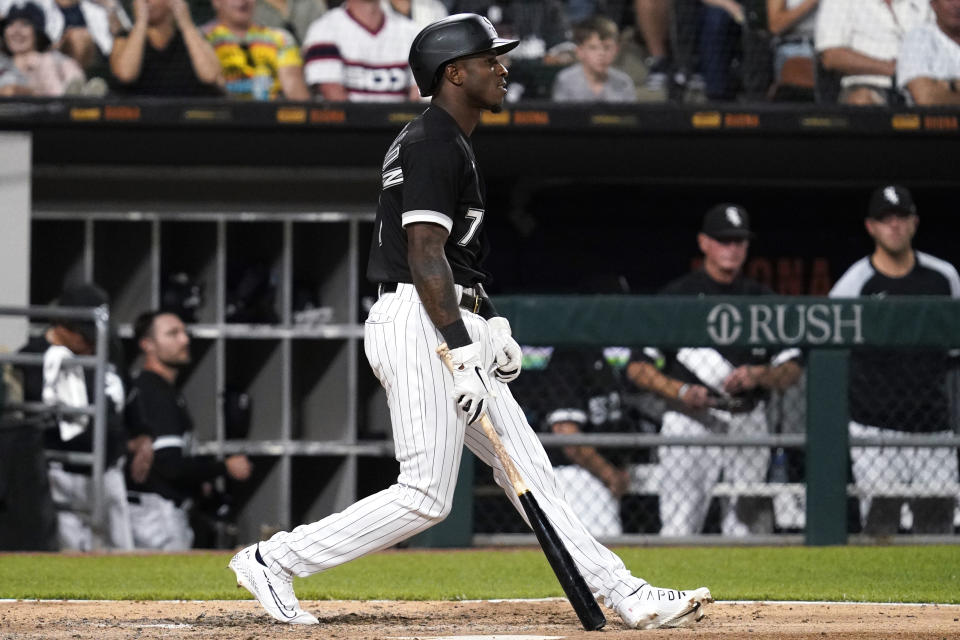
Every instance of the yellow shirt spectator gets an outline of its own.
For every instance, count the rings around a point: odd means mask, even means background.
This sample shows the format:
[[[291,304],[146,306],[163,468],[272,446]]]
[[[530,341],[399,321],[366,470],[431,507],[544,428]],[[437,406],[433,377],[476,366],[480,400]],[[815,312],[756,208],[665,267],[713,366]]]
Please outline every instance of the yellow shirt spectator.
[[[204,30],[207,39],[214,48],[222,66],[228,95],[243,99],[274,100],[282,91],[278,70],[287,67],[302,67],[301,55],[294,39],[287,31],[253,24],[241,37],[222,23],[214,22],[207,25]]]

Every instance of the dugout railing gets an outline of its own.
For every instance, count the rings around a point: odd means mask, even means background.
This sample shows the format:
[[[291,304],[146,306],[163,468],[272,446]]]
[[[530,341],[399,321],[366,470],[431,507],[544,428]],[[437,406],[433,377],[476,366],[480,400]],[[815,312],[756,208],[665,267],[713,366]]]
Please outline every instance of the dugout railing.
[[[720,482],[713,488],[713,496],[801,494],[805,496],[805,523],[800,534],[732,538],[700,535],[669,539],[656,535],[622,535],[613,541],[623,543],[713,543],[754,544],[778,541],[819,545],[871,541],[876,538],[848,533],[849,500],[865,497],[865,491],[851,481],[848,453],[851,446],[871,448],[931,447],[960,447],[955,423],[952,436],[936,437],[907,435],[895,441],[874,437],[850,437],[848,429],[848,363],[851,350],[875,347],[948,350],[957,346],[960,329],[960,302],[934,297],[835,299],[792,297],[705,298],[621,296],[534,296],[498,298],[498,309],[510,319],[517,340],[524,344],[593,347],[616,345],[679,347],[733,346],[738,347],[799,348],[804,352],[806,416],[804,433],[774,433],[750,436],[718,434],[680,438],[648,433],[541,434],[545,446],[588,445],[602,447],[650,448],[667,445],[728,448],[747,446],[804,450],[806,461],[802,482],[783,483],[759,482],[740,484]],[[892,485],[874,496],[944,497],[956,503],[960,489],[956,478],[949,478],[934,490],[918,490],[909,485]],[[474,534],[473,544],[514,544],[528,541],[526,534]],[[956,534],[894,536],[894,542],[957,542]],[[457,513],[449,526],[457,527]],[[952,376],[945,384],[957,385]]]
[[[90,520],[93,550],[103,549],[106,536],[106,512],[104,482],[106,451],[106,392],[105,379],[108,365],[110,313],[108,305],[88,308],[70,308],[50,306],[0,306],[0,316],[26,317],[31,319],[88,321],[93,323],[96,337],[94,354],[89,356],[73,356],[69,363],[94,370],[94,401],[92,406],[77,407],[45,404],[41,402],[3,402],[0,429],[20,427],[26,424],[39,428],[49,424],[43,420],[30,420],[31,416],[47,415],[60,416],[88,416],[92,418],[92,448],[91,452],[47,451],[46,455],[50,459],[74,465],[91,466],[91,482],[90,511],[79,515]],[[25,367],[43,367],[44,353],[0,353],[0,362]]]

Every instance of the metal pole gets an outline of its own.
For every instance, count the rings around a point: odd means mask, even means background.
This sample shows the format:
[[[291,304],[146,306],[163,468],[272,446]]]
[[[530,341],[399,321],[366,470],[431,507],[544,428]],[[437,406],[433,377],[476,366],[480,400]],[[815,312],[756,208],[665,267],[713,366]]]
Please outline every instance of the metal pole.
[[[105,386],[109,347],[108,331],[109,323],[109,310],[105,304],[95,310],[95,321],[97,335],[96,344],[96,357],[97,361],[94,380],[95,394],[94,398],[95,412],[93,438],[92,495],[91,516],[92,546],[94,550],[103,549],[107,531],[104,478],[106,454],[107,430],[106,418],[107,414]]]
[[[806,526],[806,545],[845,545],[847,541],[846,511],[849,444],[848,423],[848,350],[831,350],[815,349],[810,352],[808,360],[808,400],[806,473],[807,477]]]

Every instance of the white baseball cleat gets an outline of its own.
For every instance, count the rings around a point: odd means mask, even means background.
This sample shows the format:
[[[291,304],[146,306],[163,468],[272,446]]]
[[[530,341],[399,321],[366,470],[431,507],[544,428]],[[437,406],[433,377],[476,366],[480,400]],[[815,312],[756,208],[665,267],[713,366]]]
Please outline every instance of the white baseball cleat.
[[[294,593],[291,579],[279,576],[258,561],[256,557],[257,545],[255,544],[243,549],[232,558],[228,566],[236,575],[238,587],[246,588],[258,601],[268,613],[278,621],[290,624],[319,624],[318,618],[302,609]]]
[[[704,618],[706,605],[714,601],[709,590],[704,587],[687,591],[659,588],[646,584],[617,604],[616,610],[628,627],[642,629],[670,628],[688,626]]]

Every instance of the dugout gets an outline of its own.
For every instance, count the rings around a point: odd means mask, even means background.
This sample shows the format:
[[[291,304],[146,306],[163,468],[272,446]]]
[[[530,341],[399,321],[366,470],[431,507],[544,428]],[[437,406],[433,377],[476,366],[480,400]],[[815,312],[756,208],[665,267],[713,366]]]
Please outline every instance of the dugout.
[[[204,272],[219,269],[220,251],[249,235],[238,224],[264,224],[268,263],[289,266],[291,289],[296,269],[325,269],[336,275],[324,288],[327,296],[349,294],[335,327],[302,336],[285,332],[281,308],[279,326],[260,326],[253,336],[208,308],[200,324],[194,410],[209,418],[207,453],[246,451],[259,457],[261,474],[238,506],[246,518],[243,535],[257,535],[265,523],[284,526],[343,505],[393,480],[389,444],[364,422],[379,410],[366,402],[372,393],[356,330],[365,294],[362,269],[382,154],[398,129],[420,111],[417,107],[107,100],[68,103],[10,99],[0,105],[0,128],[32,133],[33,265],[54,264],[52,271],[32,273],[32,303],[45,303],[43,292],[60,288],[48,281],[76,269],[105,274],[112,245],[124,272],[111,286],[132,310],[160,296],[162,266],[175,263]],[[960,128],[955,111],[764,105],[604,107],[597,109],[530,103],[488,117],[473,139],[488,185],[492,225],[494,294],[589,292],[598,279],[625,274],[632,293],[649,293],[689,268],[698,255],[693,238],[704,209],[719,201],[739,201],[751,212],[758,235],[747,272],[786,295],[822,295],[840,272],[870,249],[861,224],[870,189],[880,182],[896,181],[913,189],[922,222],[916,246],[955,263],[960,262],[954,243]],[[210,387],[231,360],[248,368],[231,381],[248,391],[269,395],[290,371],[290,405],[257,404],[250,444],[229,437],[216,396],[224,385]],[[346,422],[322,443],[300,448],[290,443],[318,435],[298,426],[297,417],[314,415],[334,397],[346,398],[335,410]],[[179,254],[169,232],[179,223],[195,223],[201,231],[191,239],[200,257]],[[309,342],[309,354],[331,365],[316,375],[294,361],[298,338]],[[296,237],[308,237],[335,257],[299,260]],[[329,234],[306,230],[312,214],[330,214]],[[58,263],[42,242],[66,242],[67,259]],[[302,487],[318,460],[324,460],[324,472]],[[271,419],[287,426],[276,432],[259,430]],[[69,229],[67,239],[53,229]]]

